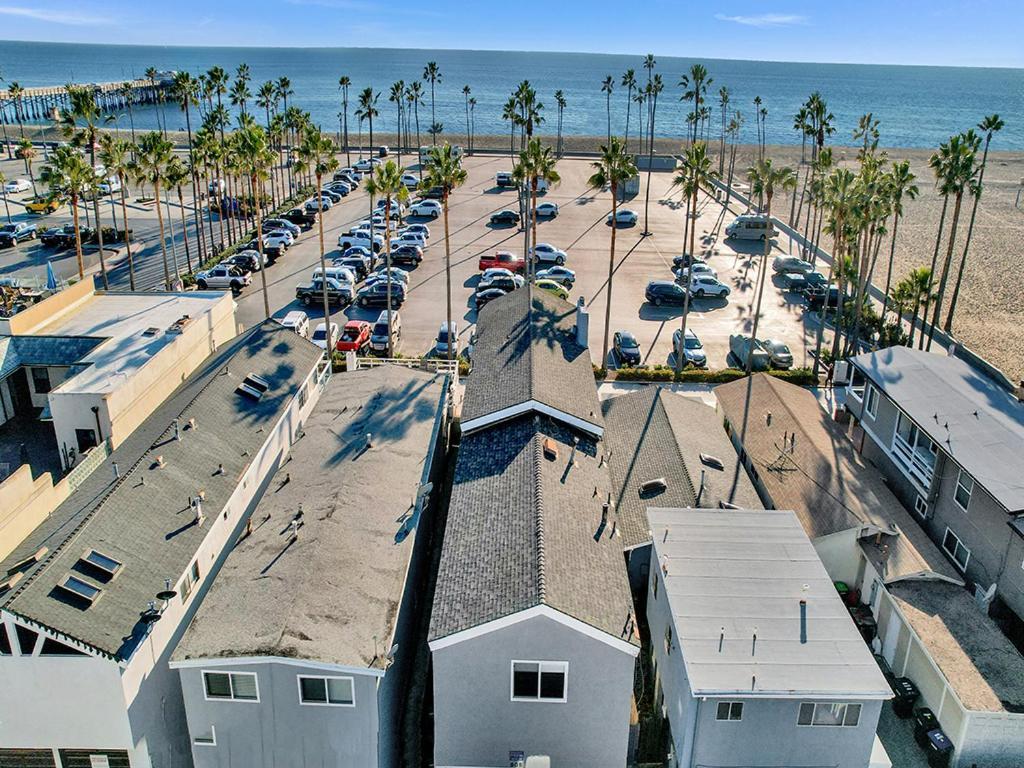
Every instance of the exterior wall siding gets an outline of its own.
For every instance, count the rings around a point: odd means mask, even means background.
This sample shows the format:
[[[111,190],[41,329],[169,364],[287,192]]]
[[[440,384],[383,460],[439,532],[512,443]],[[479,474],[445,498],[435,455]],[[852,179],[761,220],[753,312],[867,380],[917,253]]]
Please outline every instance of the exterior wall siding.
[[[508,767],[511,752],[550,756],[551,764],[560,768],[622,768],[626,764],[635,657],[544,616],[536,616],[432,652],[435,725],[435,766]],[[568,661],[567,702],[511,701],[511,660]]]

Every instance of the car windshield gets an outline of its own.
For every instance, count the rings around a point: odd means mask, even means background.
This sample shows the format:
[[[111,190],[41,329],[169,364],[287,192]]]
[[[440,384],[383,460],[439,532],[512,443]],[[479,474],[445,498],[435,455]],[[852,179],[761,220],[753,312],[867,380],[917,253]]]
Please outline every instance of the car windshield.
[[[343,339],[348,340],[355,340],[359,338],[360,332],[360,328],[354,328],[350,327],[344,329],[342,336]]]
[[[789,349],[787,345],[780,343],[776,342],[772,345],[774,346],[774,350],[777,354],[781,354],[783,355],[787,354],[791,354]]]
[[[445,344],[448,342],[448,333],[446,329],[441,329],[438,334],[438,342]]]
[[[8,224],[0,228],[0,232],[6,233],[15,232],[16,226],[12,224]]]
[[[638,342],[632,334],[622,334],[620,337],[620,344],[622,348],[633,349],[638,348]]]
[[[373,328],[372,335],[379,336],[386,336],[388,333],[388,327],[386,323],[376,323]]]
[[[314,341],[320,340],[324,340],[326,337],[326,329],[322,328],[317,328],[314,332],[313,337],[312,337]]]
[[[702,348],[702,344],[697,337],[687,335],[685,342],[685,349],[697,349]]]

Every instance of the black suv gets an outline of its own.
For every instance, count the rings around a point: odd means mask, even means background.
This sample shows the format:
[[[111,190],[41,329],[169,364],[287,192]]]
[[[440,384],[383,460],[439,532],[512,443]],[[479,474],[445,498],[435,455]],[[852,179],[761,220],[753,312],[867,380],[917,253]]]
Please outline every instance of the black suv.
[[[826,290],[824,286],[815,287],[807,290],[806,294],[808,311],[820,311],[826,304],[826,294],[827,296],[827,309],[834,309],[838,306],[840,293],[838,287],[833,285]]]
[[[418,246],[412,245],[402,245],[395,248],[391,251],[391,260],[393,264],[416,266],[423,260],[422,251]]]
[[[387,306],[388,284],[385,280],[361,288],[356,294],[354,302],[364,308],[372,306]],[[392,308],[400,307],[405,299],[405,290],[402,284],[394,280],[391,284],[391,296]]]
[[[664,304],[683,305],[685,298],[685,292],[682,286],[672,281],[652,281],[647,286],[645,292],[646,300],[657,306]]]

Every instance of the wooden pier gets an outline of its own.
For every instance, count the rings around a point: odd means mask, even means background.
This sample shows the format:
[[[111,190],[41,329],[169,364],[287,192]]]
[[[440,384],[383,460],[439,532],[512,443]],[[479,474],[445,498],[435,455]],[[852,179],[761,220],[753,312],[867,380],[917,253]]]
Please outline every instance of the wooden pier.
[[[67,85],[24,88],[19,92],[13,94],[10,89],[0,90],[0,121],[8,125],[49,123],[70,107],[70,102]],[[173,73],[162,73],[156,80],[142,79],[102,83],[79,83],[72,86],[92,90],[99,108],[104,113],[117,113],[136,105],[144,105],[173,100],[171,89]]]

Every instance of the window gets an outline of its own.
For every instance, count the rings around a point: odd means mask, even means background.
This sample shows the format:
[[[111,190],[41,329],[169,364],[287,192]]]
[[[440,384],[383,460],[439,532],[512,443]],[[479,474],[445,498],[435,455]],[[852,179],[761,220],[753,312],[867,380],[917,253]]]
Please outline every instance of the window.
[[[105,755],[89,755],[90,768],[110,768],[109,756]]]
[[[568,662],[546,661],[512,661],[512,701],[540,701],[565,702],[567,695],[567,682]]]
[[[200,577],[200,570],[198,560],[192,564],[191,573],[191,577],[193,584],[198,584]]]
[[[216,740],[215,727],[212,724],[208,733],[196,735],[193,740],[193,743],[198,746],[216,746]]]
[[[742,721],[743,702],[719,702],[717,706],[716,720],[721,721]]]
[[[190,575],[186,574],[182,579],[179,585],[179,589],[178,591],[181,597],[182,603],[186,602],[192,590],[192,585]]]
[[[924,497],[919,494],[917,494],[915,498],[914,507],[915,511],[922,519],[926,519],[928,515],[928,505]]]
[[[879,392],[874,386],[868,385],[866,390],[865,409],[868,414],[874,419],[877,415],[877,411],[879,399]]]
[[[354,683],[352,677],[320,677],[298,676],[298,680],[300,700],[301,704],[344,706],[354,706]]]
[[[798,719],[798,725],[805,726],[845,726],[856,727],[859,723],[861,705],[853,703],[822,703],[804,702],[800,704]]]
[[[862,400],[864,396],[866,381],[863,373],[860,369],[853,367],[852,371],[849,388],[851,394],[858,400]]]
[[[300,389],[298,397],[299,405],[300,408],[304,407],[308,399],[308,389],[306,384],[304,383]]]
[[[48,394],[51,390],[51,383],[48,369],[44,367],[33,367],[31,370],[34,391],[38,394]]]
[[[962,469],[959,472],[954,498],[957,504],[965,511],[967,511],[970,501],[973,489],[974,482],[972,477]]]
[[[225,699],[247,701],[259,701],[258,692],[257,675],[253,673],[247,673],[233,672],[229,673],[207,672],[203,671],[206,699]]]
[[[892,443],[892,456],[897,464],[913,479],[926,489],[931,485],[937,447],[915,424],[903,414],[899,412]]]
[[[653,596],[655,600],[657,600],[658,592],[658,579],[657,572],[656,570],[652,572],[652,582]]]
[[[666,655],[670,655],[672,651],[673,643],[673,633],[671,625],[667,625],[665,632],[665,649]]]
[[[965,571],[971,554],[969,549],[965,547],[957,535],[952,530],[947,527],[945,533],[942,544],[943,548],[950,556],[961,570]]]

